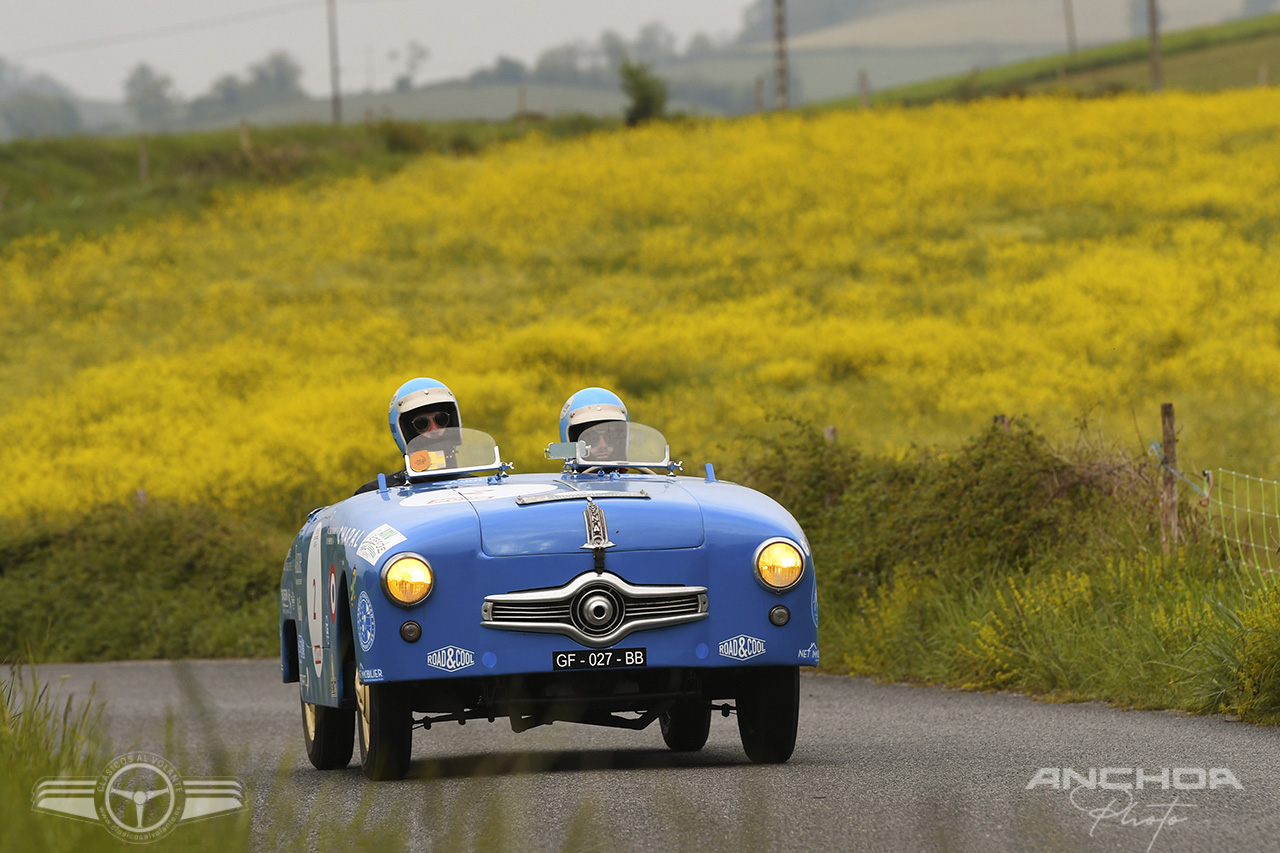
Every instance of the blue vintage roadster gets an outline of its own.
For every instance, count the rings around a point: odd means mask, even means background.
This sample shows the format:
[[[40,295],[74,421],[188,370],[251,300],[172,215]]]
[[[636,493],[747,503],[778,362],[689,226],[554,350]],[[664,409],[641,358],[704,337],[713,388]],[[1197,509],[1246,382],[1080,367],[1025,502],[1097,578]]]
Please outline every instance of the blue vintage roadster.
[[[510,475],[491,435],[471,429],[450,429],[430,447],[406,447],[404,485],[389,486],[381,474],[376,488],[310,513],[285,560],[281,584],[280,627],[283,681],[298,682],[308,758],[319,769],[346,767],[357,742],[364,772],[371,779],[401,779],[410,766],[412,730],[446,722],[505,717],[516,732],[556,721],[641,729],[658,720],[664,741],[674,751],[700,750],[707,740],[712,712],[735,710],[744,751],[753,762],[786,762],[795,748],[799,701],[798,667],[818,664],[816,583],[809,544],[794,518],[766,495],[716,478],[709,464],[704,477],[678,476],[662,434],[640,423],[614,423],[588,428],[576,441],[551,444],[546,455],[564,462],[561,474]]]

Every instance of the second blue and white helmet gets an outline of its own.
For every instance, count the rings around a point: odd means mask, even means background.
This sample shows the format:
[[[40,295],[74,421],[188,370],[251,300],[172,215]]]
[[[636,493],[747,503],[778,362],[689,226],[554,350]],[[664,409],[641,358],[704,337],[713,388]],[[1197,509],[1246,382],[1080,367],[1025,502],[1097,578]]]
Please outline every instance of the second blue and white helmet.
[[[583,430],[594,424],[607,421],[628,421],[629,417],[625,406],[619,397],[607,389],[593,386],[579,390],[569,397],[562,408],[559,421],[560,440],[566,442],[576,441]]]

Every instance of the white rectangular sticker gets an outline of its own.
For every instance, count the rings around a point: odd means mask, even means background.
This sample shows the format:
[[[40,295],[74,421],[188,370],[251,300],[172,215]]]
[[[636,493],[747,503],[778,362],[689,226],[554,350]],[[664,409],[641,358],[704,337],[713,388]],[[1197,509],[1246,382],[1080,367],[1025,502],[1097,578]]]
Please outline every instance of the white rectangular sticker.
[[[357,555],[371,564],[375,564],[379,557],[392,547],[406,539],[399,531],[389,525],[385,524],[366,536],[357,550]]]

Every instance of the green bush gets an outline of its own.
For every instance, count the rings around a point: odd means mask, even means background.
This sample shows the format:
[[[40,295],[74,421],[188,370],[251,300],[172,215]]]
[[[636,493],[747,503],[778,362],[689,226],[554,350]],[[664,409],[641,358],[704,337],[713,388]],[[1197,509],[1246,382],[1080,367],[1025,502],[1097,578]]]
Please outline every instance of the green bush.
[[[383,143],[389,153],[400,154],[413,154],[435,149],[437,143],[427,126],[423,124],[387,119],[373,125],[373,132]]]
[[[632,127],[664,116],[668,91],[665,81],[653,74],[647,64],[624,61],[619,70],[622,81],[622,88],[630,100],[625,116],[627,126]]]
[[[259,525],[218,515],[204,507],[150,502],[138,507],[108,506],[71,521],[9,522],[0,529],[0,621],[7,629],[0,638],[0,657],[17,657],[30,646],[41,660],[93,660],[276,655],[277,587],[288,538]]]
[[[786,430],[786,439],[765,439],[747,467],[746,480],[787,506],[809,533],[826,582],[848,593],[890,582],[897,572],[920,573],[965,579],[983,576],[994,570],[1021,570],[1043,560],[1065,563],[1098,558],[1099,553],[1136,545],[1134,536],[1146,537],[1155,498],[1152,474],[1143,464],[1083,442],[1071,452],[1056,450],[1029,427],[1016,421],[1006,427],[996,426],[952,452],[920,447],[904,459],[871,458],[827,440],[812,426]]]

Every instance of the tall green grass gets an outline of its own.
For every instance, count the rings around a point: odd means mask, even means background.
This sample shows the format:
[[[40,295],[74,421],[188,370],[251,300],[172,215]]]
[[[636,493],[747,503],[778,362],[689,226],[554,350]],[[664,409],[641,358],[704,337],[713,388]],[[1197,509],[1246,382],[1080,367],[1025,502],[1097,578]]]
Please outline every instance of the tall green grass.
[[[71,697],[55,702],[48,683],[39,681],[30,671],[13,665],[0,672],[0,850],[82,849],[97,844],[105,849],[108,836],[99,826],[73,820],[50,819],[32,811],[33,788],[40,779],[48,777],[96,775],[109,759],[101,733],[101,704],[94,704],[92,694],[81,703]]]

